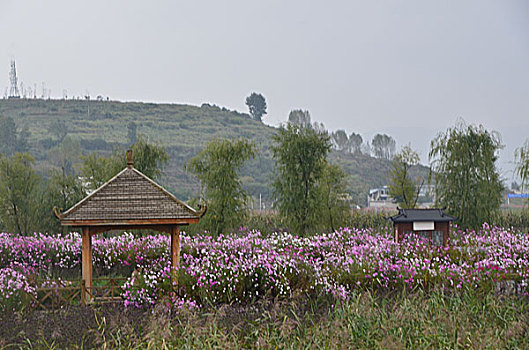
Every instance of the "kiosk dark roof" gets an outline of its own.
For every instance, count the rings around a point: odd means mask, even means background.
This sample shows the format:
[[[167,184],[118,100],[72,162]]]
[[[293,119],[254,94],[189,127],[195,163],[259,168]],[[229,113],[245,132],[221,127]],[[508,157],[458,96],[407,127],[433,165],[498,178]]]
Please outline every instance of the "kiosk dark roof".
[[[445,213],[443,209],[404,209],[398,208],[399,212],[398,214],[389,218],[395,223],[423,222],[449,222],[454,221],[457,219]]]

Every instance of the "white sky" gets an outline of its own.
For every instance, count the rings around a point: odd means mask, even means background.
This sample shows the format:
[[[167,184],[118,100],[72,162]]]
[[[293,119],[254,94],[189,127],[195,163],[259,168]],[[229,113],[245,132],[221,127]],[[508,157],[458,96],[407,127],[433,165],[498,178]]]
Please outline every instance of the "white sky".
[[[179,103],[198,105],[207,102],[246,112],[244,99],[252,90],[265,95],[269,107],[264,122],[274,125],[286,121],[289,111],[300,108],[310,110],[313,119],[324,123],[328,129],[361,133],[365,140],[379,132],[391,134],[400,146],[409,143],[420,152],[422,162],[426,164],[430,140],[439,132],[453,126],[459,117],[500,132],[506,147],[501,153],[500,166],[508,183],[512,180],[513,151],[529,137],[529,0],[428,1],[424,0],[402,1],[274,1],[199,1],[25,1],[1,0],[0,8],[0,94],[9,84],[9,60],[16,58],[19,79],[26,86],[37,86],[40,95],[43,81],[53,97],[61,97],[65,89],[69,95],[104,95],[117,100]]]

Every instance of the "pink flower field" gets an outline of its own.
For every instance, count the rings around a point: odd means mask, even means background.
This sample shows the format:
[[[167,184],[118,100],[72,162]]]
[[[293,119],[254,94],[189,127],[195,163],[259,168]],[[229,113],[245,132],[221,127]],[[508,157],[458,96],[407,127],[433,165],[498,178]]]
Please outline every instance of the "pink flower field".
[[[151,235],[136,237],[128,233],[108,238],[96,236],[93,240],[94,277],[105,275],[122,275],[130,277],[123,287],[122,297],[126,306],[143,307],[162,302],[175,307],[197,308],[226,303],[247,303],[265,297],[288,298],[294,295],[331,296],[339,300],[347,300],[355,289],[367,289],[383,291],[420,288],[428,290],[433,288],[451,291],[466,290],[482,293],[505,292],[503,287],[510,286],[509,293],[528,294],[527,284],[529,273],[529,235],[489,226],[485,224],[480,232],[453,230],[450,247],[437,248],[419,240],[410,240],[401,244],[394,242],[390,234],[349,228],[343,228],[333,233],[316,235],[304,238],[285,233],[276,233],[269,236],[249,230],[241,234],[223,235],[216,238],[206,235],[188,236],[183,232],[181,262],[178,272],[178,285],[173,284],[171,277],[168,236],[162,235]],[[76,233],[65,235],[37,234],[27,237],[6,233],[0,233],[0,308],[13,307],[21,301],[21,291],[32,293],[43,284],[53,285],[55,279],[80,279],[81,243],[80,235]],[[136,268],[140,273],[130,274]]]

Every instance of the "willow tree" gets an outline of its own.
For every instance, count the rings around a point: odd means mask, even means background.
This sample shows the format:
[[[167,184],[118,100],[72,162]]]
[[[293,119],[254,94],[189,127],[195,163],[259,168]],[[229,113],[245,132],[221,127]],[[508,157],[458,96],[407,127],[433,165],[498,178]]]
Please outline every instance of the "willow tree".
[[[491,219],[497,212],[502,202],[502,192],[504,188],[496,164],[498,157],[498,152],[502,147],[499,134],[495,132],[489,132],[481,126],[467,125],[463,122],[459,122],[456,126],[437,136],[431,143],[431,149],[429,155],[431,163],[431,169],[435,176],[436,198],[437,204],[446,207],[449,213],[458,217],[459,223],[464,227],[478,228],[484,222]]]
[[[248,196],[242,187],[239,175],[240,170],[245,161],[255,156],[255,145],[246,139],[229,140],[225,139],[216,139],[209,142],[201,152],[189,161],[187,165],[198,177],[202,184],[208,208],[208,212],[201,222],[215,234],[219,234],[230,228],[240,225],[247,213],[246,209]]]
[[[327,163],[323,170],[323,173],[318,185],[319,190],[321,194],[322,216],[322,223],[325,227],[335,231],[338,225],[345,225],[345,220],[344,219],[348,217],[348,213],[350,209],[348,202],[348,193],[346,192],[347,184],[347,175],[340,166],[333,164]]]
[[[37,230],[38,218],[38,211],[40,203],[40,196],[39,191],[40,179],[33,169],[34,159],[31,155],[27,154],[16,153],[10,157],[0,156],[0,218],[3,228],[9,231],[24,234],[28,234]]]
[[[529,138],[523,146],[517,149],[515,153],[516,163],[516,169],[515,167],[516,174],[520,177],[522,190],[526,190],[529,186]]]
[[[326,159],[331,147],[330,138],[327,133],[320,133],[309,127],[304,127],[290,122],[286,127],[280,127],[277,134],[272,137],[276,144],[272,148],[277,167],[277,175],[273,184],[276,201],[275,205],[278,209],[279,213],[294,230],[302,234],[307,232],[310,227],[315,227],[318,223],[322,201],[321,192],[319,188],[320,181],[324,175],[326,164]]]
[[[389,193],[397,202],[400,207],[407,208],[416,208],[420,189],[422,183],[422,179],[413,179],[410,174],[410,170],[412,166],[417,165],[419,161],[419,154],[409,146],[404,146],[400,152],[394,156],[391,169],[389,175],[390,180],[389,187]]]

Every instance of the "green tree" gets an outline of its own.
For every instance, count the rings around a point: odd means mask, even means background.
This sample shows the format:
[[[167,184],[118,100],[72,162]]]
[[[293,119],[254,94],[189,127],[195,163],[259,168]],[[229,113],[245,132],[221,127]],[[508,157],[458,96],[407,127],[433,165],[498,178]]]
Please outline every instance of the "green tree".
[[[523,146],[517,149],[515,153],[516,164],[515,173],[520,177],[521,181],[521,186],[522,190],[527,190],[529,183],[529,138]]]
[[[331,148],[330,137],[324,133],[319,133],[311,128],[304,127],[290,123],[285,127],[280,127],[277,134],[273,138],[276,144],[272,148],[277,167],[277,175],[273,184],[276,200],[275,205],[278,209],[280,214],[294,230],[300,233],[306,233],[308,229],[315,226],[322,199],[318,187],[326,166],[326,158]]]
[[[327,163],[323,169],[323,173],[318,186],[322,199],[321,203],[323,212],[325,213],[326,222],[325,223],[326,228],[330,227],[332,231],[335,231],[338,224],[343,224],[344,220],[339,220],[346,217],[350,209],[347,200],[348,194],[344,191],[347,187],[346,181],[347,177],[346,173],[337,165]]]
[[[72,173],[68,173],[63,167],[60,171],[52,170],[51,175],[48,179],[44,190],[43,201],[41,208],[39,218],[40,226],[51,232],[55,232],[64,231],[64,230],[56,216],[52,213],[52,208],[56,207],[61,211],[67,210],[84,198],[86,194],[81,181],[78,176]]]
[[[86,184],[87,190],[94,191],[114,176],[121,170],[123,169],[123,161],[115,153],[108,157],[101,156],[94,152],[86,156],[81,156],[82,163],[79,170]]]
[[[150,178],[153,179],[158,179],[162,176],[164,167],[166,166],[169,161],[169,156],[166,149],[161,145],[148,142],[141,134],[132,147],[134,162],[134,167]],[[125,152],[121,152],[122,168],[126,167],[126,161]]]
[[[431,162],[431,170],[435,176],[436,198],[438,204],[447,208],[450,213],[458,217],[460,224],[464,227],[478,228],[484,221],[492,219],[493,215],[497,213],[502,201],[502,192],[504,188],[498,171],[496,167],[497,153],[502,146],[499,135],[495,132],[489,132],[481,126],[467,125],[463,122],[459,122],[455,127],[449,129],[444,133],[440,133],[431,143],[431,149],[429,155]]]
[[[208,210],[206,215],[202,220],[204,225],[216,234],[220,234],[229,228],[233,228],[241,223],[247,213],[246,207],[249,195],[243,190],[239,175],[240,170],[245,161],[255,156],[255,145],[246,139],[229,140],[225,139],[217,139],[208,143],[204,149],[196,156],[189,160],[188,165],[189,169],[194,172],[201,182],[204,189]]]
[[[126,167],[127,163],[125,151],[121,149],[116,149],[110,156],[106,157],[100,156],[94,153],[81,157],[82,163],[80,169],[80,173],[84,178],[87,183],[88,190],[95,190],[113,177]],[[133,153],[134,167],[150,178],[155,179],[159,178],[162,174],[163,167],[169,162],[169,155],[164,147],[156,144],[150,143],[140,135],[137,142],[132,147]]]
[[[258,121],[262,121],[262,116],[267,114],[267,106],[266,101],[263,95],[254,92],[246,98],[246,105],[248,106],[250,114],[251,114],[254,120]]]
[[[22,234],[27,234],[35,230],[38,219],[38,208],[40,205],[39,187],[40,179],[32,168],[34,161],[33,157],[28,154],[17,153],[10,157],[0,156],[0,219],[5,229],[11,232],[16,232]]]
[[[412,166],[417,165],[420,159],[418,153],[409,146],[404,146],[400,152],[393,157],[392,166],[389,175],[390,180],[389,189],[389,193],[397,202],[400,207],[407,208],[416,208],[420,188],[423,182],[422,179],[413,180],[410,175],[410,170]]]

